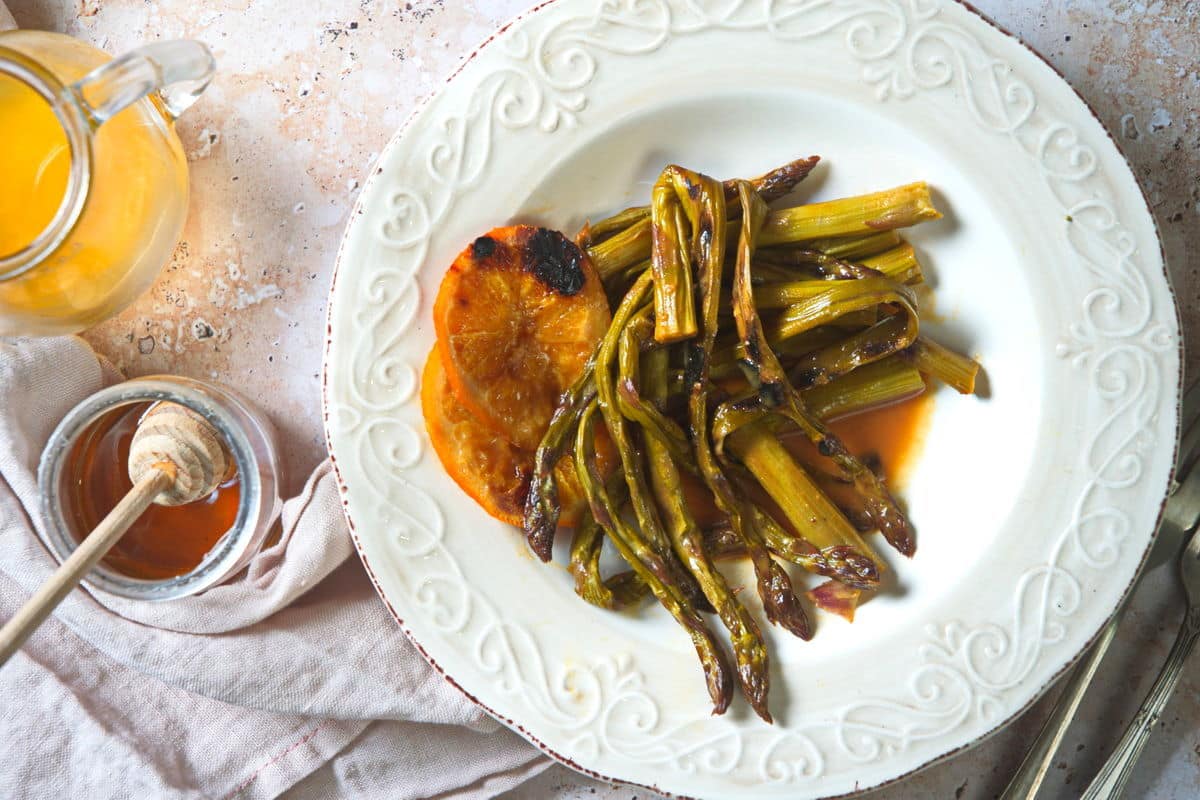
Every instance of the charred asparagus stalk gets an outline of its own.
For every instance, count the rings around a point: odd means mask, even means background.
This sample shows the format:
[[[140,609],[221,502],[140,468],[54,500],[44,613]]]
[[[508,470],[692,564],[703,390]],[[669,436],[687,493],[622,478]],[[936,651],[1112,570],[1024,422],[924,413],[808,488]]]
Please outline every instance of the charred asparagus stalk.
[[[904,399],[924,390],[924,376],[935,377],[963,392],[972,392],[979,366],[920,333],[913,288],[924,281],[921,263],[896,229],[940,217],[923,182],[860,196],[772,211],[765,204],[789,192],[816,165],[816,157],[793,162],[752,181],[718,181],[674,165],[660,174],[648,206],[627,209],[582,230],[578,238],[600,274],[616,313],[583,373],[565,394],[536,453],[525,517],[526,535],[539,558],[548,559],[560,513],[554,466],[569,453],[589,508],[572,540],[570,567],[579,595],[600,608],[619,608],[651,593],[686,630],[701,661],[715,714],[727,709],[735,676],[753,709],[768,722],[768,655],[760,628],[714,565],[714,559],[740,555],[749,557],[768,620],[806,639],[812,630],[780,559],[837,581],[821,590],[850,610],[861,591],[876,588],[884,567],[858,530],[879,529],[890,544],[910,556],[915,545],[906,519],[878,476],[845,448],[824,423],[830,419]],[[595,428],[601,417],[620,463],[606,479],[596,452]],[[714,609],[731,636],[734,671],[699,611]],[[632,569],[607,578],[600,572],[600,553],[606,536]],[[814,446],[789,452],[778,436],[797,431]],[[714,503],[686,500],[697,487],[685,472],[698,475]],[[724,514],[727,524],[705,530]]]
[[[669,343],[694,336],[697,331],[691,272],[688,256],[687,229],[682,208],[674,188],[669,167],[655,184],[652,196],[651,229],[653,244],[651,262],[654,278],[654,300],[655,340],[661,343]]]
[[[836,238],[861,238],[939,218],[940,214],[934,207],[926,183],[920,182],[875,193],[821,203],[810,204],[770,212],[765,222],[760,243],[763,247]],[[603,279],[628,266],[650,257],[651,240],[649,219],[644,219],[587,251]]]
[[[742,208],[742,226],[740,234],[732,290],[733,313],[739,340],[739,363],[749,383],[758,393],[759,402],[769,409],[778,406],[782,401],[786,388],[786,377],[782,367],[768,344],[758,312],[752,287],[751,268],[758,237],[767,211],[766,206],[746,182],[738,185],[740,203]]]
[[[669,452],[672,458],[690,472],[695,473],[690,457],[691,446],[686,433],[674,420],[666,416],[655,402],[643,398],[634,379],[639,373],[639,352],[646,343],[646,325],[631,324],[626,327],[620,338],[618,357],[620,379],[617,384],[617,402],[623,416],[631,422],[639,425],[646,439],[654,439]],[[649,351],[654,363],[663,358],[664,386],[666,379],[666,348],[657,348]],[[646,323],[650,321],[643,318],[637,322]]]
[[[595,398],[596,390],[594,379],[595,356],[586,365],[583,372],[563,397],[535,454],[534,467],[524,513],[524,529],[530,548],[544,563],[551,559],[554,535],[561,512],[554,469],[566,449],[571,444],[584,408]]]
[[[810,389],[803,393],[804,400],[810,412],[819,419],[826,421],[903,401],[924,392],[925,387],[920,372],[900,356],[893,356],[874,363],[861,367],[829,383]]]
[[[612,592],[605,584],[600,572],[599,562],[603,540],[603,532],[593,516],[589,512],[575,531],[572,541],[570,553],[569,569],[575,580],[575,592],[587,602],[602,608],[615,609],[617,604]]]
[[[584,409],[576,434],[575,452],[578,476],[594,518],[641,580],[688,634],[692,641],[702,666],[715,715],[727,711],[732,695],[732,677],[723,652],[709,629],[673,579],[673,572],[657,551],[631,526],[624,522],[604,487],[595,459],[594,420],[598,407],[598,400],[593,399]]]
[[[917,337],[916,341],[905,353],[918,370],[931,375],[963,394],[972,394],[975,390],[975,384],[980,368],[978,363],[939,344],[928,337],[923,335]]]
[[[796,530],[821,552],[841,547],[843,553],[852,552],[873,562],[877,580],[879,568],[877,558],[866,542],[819,489],[808,474],[795,460],[762,419],[737,429],[726,439],[726,446],[750,472],[776,503]]]
[[[613,316],[613,322],[596,352],[595,379],[597,398],[608,432],[613,441],[627,485],[630,503],[642,534],[661,557],[673,581],[693,604],[707,611],[707,600],[694,580],[673,555],[673,550],[662,524],[658,509],[654,505],[646,478],[642,455],[634,440],[634,433],[622,413],[616,390],[616,384],[635,380],[637,375],[621,375],[614,381],[611,369],[618,360],[620,341],[628,328],[650,327],[650,308],[646,301],[648,288],[640,280],[635,289],[627,295]]]
[[[826,425],[811,415],[798,401],[789,405],[786,410],[786,417],[801,430],[817,448],[819,453],[830,460],[838,469],[843,477],[852,482],[863,499],[867,512],[876,526],[888,542],[903,555],[910,557],[915,553],[915,540],[907,520],[896,501],[877,476],[857,458],[848,452],[841,440],[830,432]]]
[[[707,396],[709,364],[717,330],[722,264],[725,252],[724,225],[720,223],[725,219],[724,194],[719,184],[711,179],[683,170],[678,170],[680,199],[693,222],[692,258],[698,266],[701,303],[701,337],[686,344],[686,372],[689,379],[688,394],[689,425],[696,460],[705,483],[714,496],[718,507],[728,515],[732,526],[745,542],[755,571],[758,589],[768,620],[785,628],[800,638],[809,639],[812,634],[810,623],[793,590],[787,573],[771,557],[752,519],[718,464],[709,442]]]
[[[733,287],[734,314],[742,344],[743,357],[741,363],[750,383],[757,391],[757,396],[719,410],[718,417],[724,411],[738,412],[744,410],[748,419],[759,411],[767,412],[785,405],[789,414],[804,413],[799,397],[784,374],[762,331],[750,284],[750,267],[754,254],[758,230],[766,209],[755,196],[743,186],[740,196],[743,205],[742,230],[738,251],[737,273]],[[747,444],[738,455],[753,473],[756,468],[745,459],[751,458],[760,469],[765,462],[755,436],[751,433],[736,440]],[[836,545],[855,551],[848,554],[846,549],[833,550],[834,545],[829,545],[831,559],[841,554],[864,560],[866,551],[855,547],[860,543],[850,540]],[[817,525],[832,525],[844,521],[834,508],[827,520],[817,519]],[[821,494],[812,482],[802,481],[796,485],[796,491]],[[777,477],[756,474],[760,481],[769,479],[778,494]],[[789,460],[793,474],[804,471]],[[719,453],[723,432],[715,437]],[[832,530],[833,537],[846,530]],[[818,351],[818,355],[828,352],[826,348]],[[785,459],[777,459],[780,466]],[[785,508],[796,509],[794,504]]]
[[[576,593],[591,604],[608,609],[619,609],[637,595],[628,591],[628,584],[641,582],[635,576],[633,581],[623,577],[620,581],[606,580],[601,575],[599,562],[604,536],[603,530],[588,509],[574,533],[570,551],[569,570],[574,577]],[[626,498],[623,476],[614,473],[606,482],[608,497],[618,509]],[[625,587],[622,595],[612,589],[615,584]],[[642,583],[643,591],[648,589]]]
[[[693,575],[730,634],[739,682],[744,695],[759,716],[767,722],[772,721],[767,705],[769,685],[768,653],[757,624],[747,610],[731,591],[705,551],[703,537],[686,503],[674,456],[665,441],[652,434],[645,439],[651,482],[658,505],[662,509],[666,528],[676,554]],[[645,360],[643,375],[648,398],[655,403],[665,402],[667,395],[667,351],[658,350],[649,352]]]
[[[819,203],[806,204],[774,212],[768,216],[762,231],[761,243],[764,247],[825,237],[859,236],[906,227],[941,216],[933,204],[927,185],[923,182],[916,182],[884,191]]]
[[[785,196],[813,170],[820,160],[818,155],[792,161],[749,181],[765,202],[770,203]],[[628,208],[597,223],[586,226],[587,236],[580,246],[591,247],[632,226],[643,221],[651,216],[651,209],[648,205]],[[736,203],[736,180],[726,180],[723,185],[727,203]]]

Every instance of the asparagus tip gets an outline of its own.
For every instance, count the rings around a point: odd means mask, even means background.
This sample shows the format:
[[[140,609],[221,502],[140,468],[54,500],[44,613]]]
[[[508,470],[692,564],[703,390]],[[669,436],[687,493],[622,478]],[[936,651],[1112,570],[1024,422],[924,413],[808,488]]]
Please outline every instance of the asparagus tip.
[[[707,664],[705,670],[709,693],[713,703],[712,715],[716,716],[724,714],[729,708],[732,697],[732,681],[728,670],[723,663],[710,668]]]
[[[770,586],[760,586],[760,595],[764,602],[764,610],[771,624],[777,624],[804,641],[812,639],[813,632],[808,617],[793,591],[789,576],[777,563],[772,562],[768,580]]]
[[[849,586],[861,589],[872,589],[878,585],[880,578],[880,571],[874,560],[861,553],[851,545],[835,545],[822,551],[821,556],[825,562],[825,568],[820,572]]]
[[[905,556],[910,558],[915,554],[916,545],[912,530],[905,517],[890,497],[885,495],[887,503],[873,509],[872,515],[885,539],[892,547]]]
[[[551,560],[554,536],[557,526],[557,517],[552,518],[543,504],[538,501],[539,494],[531,491],[527,498],[523,524],[527,541],[531,549],[540,560],[547,563]]]
[[[738,673],[743,695],[759,717],[768,724],[773,724],[773,719],[768,708],[768,700],[769,674],[764,663],[761,669],[756,669],[754,665],[747,663],[739,663]]]

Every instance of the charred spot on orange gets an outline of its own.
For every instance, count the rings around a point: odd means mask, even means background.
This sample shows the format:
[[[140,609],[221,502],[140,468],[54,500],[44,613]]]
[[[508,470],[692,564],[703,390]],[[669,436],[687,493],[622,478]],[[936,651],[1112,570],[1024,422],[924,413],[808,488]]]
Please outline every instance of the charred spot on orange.
[[[583,288],[585,278],[582,267],[583,253],[578,247],[559,232],[545,228],[537,228],[528,235],[523,253],[525,269],[531,272],[544,284],[563,296],[574,296]]]
[[[490,257],[494,252],[496,248],[496,241],[487,236],[480,236],[473,242],[472,247],[473,255],[477,258],[483,258]]]
[[[536,449],[562,392],[577,378],[596,343],[603,336],[611,319],[602,285],[588,258],[576,245],[556,231],[521,225],[497,228],[477,238],[460,253],[444,277],[433,310],[440,353],[453,393],[480,423],[524,450]]]
[[[491,235],[477,237],[469,248],[471,258],[481,267],[503,269],[518,265],[545,286],[565,297],[575,296],[583,289],[586,279],[583,265],[585,256],[580,248],[558,231],[542,227],[517,226],[496,231],[512,231],[513,235],[504,242]],[[461,255],[455,266],[463,259]]]

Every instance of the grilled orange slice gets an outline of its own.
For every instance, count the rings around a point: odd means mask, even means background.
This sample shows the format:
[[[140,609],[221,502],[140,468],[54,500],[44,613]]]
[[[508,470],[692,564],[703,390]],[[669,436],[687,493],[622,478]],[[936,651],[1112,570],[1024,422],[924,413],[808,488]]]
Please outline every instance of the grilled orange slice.
[[[525,502],[534,465],[534,453],[520,448],[495,434],[460,403],[452,390],[438,350],[435,346],[428,356],[422,377],[421,398],[423,416],[433,447],[444,467],[457,484],[490,515],[504,522],[521,527]],[[576,525],[583,506],[583,496],[572,461],[568,455],[556,467],[562,513],[560,524],[569,527]]]
[[[561,233],[544,228],[520,225],[495,229],[477,239],[458,256],[444,276],[433,309],[439,351],[455,396],[480,422],[524,450],[533,452],[544,434],[562,392],[575,380],[612,319],[601,283],[587,256]]]
[[[451,389],[438,349],[434,348],[429,354],[422,376],[421,396],[423,416],[433,447],[444,467],[457,484],[492,516],[513,525],[521,526],[525,499],[528,489],[533,460],[516,447],[479,423],[471,413],[460,404]]]

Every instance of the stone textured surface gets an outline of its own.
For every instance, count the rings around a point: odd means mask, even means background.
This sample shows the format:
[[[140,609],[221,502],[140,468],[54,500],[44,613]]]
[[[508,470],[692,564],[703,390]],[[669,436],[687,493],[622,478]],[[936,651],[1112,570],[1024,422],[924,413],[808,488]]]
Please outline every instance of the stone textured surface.
[[[398,126],[473,46],[527,4],[527,0],[376,2],[210,0],[206,2],[122,0],[6,0],[19,25],[68,32],[116,53],[155,38],[197,37],[212,46],[220,65],[220,76],[178,127],[192,167],[192,209],[182,242],[160,281],[136,306],[86,336],[130,376],[166,371],[213,378],[240,386],[267,408],[284,435],[290,476],[284,491],[294,491],[325,453],[320,424],[319,380],[326,290],[340,234],[367,168]],[[1089,101],[1130,159],[1157,215],[1189,342],[1200,341],[1200,117],[1200,1],[1130,2],[1126,0],[974,0],[983,13],[1033,46]],[[1077,797],[1132,713],[1169,648],[1180,613],[1181,596],[1171,570],[1159,567],[1145,582],[1049,779],[1046,797]],[[1049,709],[1049,697],[991,740],[870,798],[990,798],[998,794]],[[1161,800],[1195,798],[1200,792],[1200,658],[1195,660],[1143,758],[1128,796]],[[652,793],[607,787],[557,767],[511,795],[511,800],[531,800],[555,793],[594,798],[645,798]],[[1187,358],[1191,375],[1200,361],[1195,347]]]

